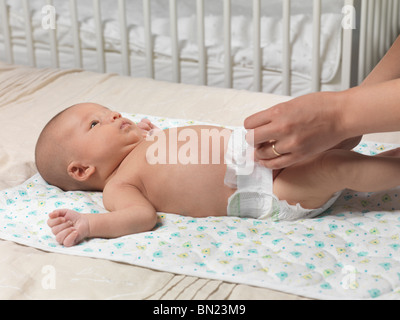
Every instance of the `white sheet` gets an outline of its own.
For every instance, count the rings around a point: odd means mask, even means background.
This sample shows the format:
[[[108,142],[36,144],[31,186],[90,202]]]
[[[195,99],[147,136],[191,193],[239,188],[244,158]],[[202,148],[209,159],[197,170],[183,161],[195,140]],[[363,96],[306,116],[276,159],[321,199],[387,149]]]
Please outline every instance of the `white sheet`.
[[[254,77],[253,70],[245,67],[235,67],[233,85],[234,89],[253,91],[253,81]],[[262,73],[263,78],[262,85],[262,92],[280,94],[282,93],[282,76],[280,72],[265,70]],[[197,63],[192,61],[181,61],[181,75],[182,83],[195,85],[199,85],[198,67]],[[173,73],[170,59],[161,58],[155,60],[155,78],[158,80],[171,82]],[[225,79],[222,66],[218,65],[208,64],[208,69],[207,86],[225,88]],[[291,79],[291,84],[292,96],[298,96],[310,93],[311,81],[301,76],[293,75]],[[132,53],[131,58],[132,77],[146,77],[146,67],[145,60],[142,55],[136,55]],[[120,53],[110,52],[106,53],[107,71],[123,74]],[[96,71],[98,66],[96,52],[92,50],[87,50],[84,54],[84,65],[86,70]],[[321,84],[321,91],[335,91],[341,88],[340,71],[332,81]],[[48,67],[50,56],[48,50],[36,50],[37,65],[40,67]],[[26,47],[16,46],[14,48],[15,62],[24,65],[27,63],[26,58]],[[69,68],[74,64],[73,57],[70,53],[60,53],[60,66],[63,68]],[[0,55],[2,50],[2,45],[0,42]]]
[[[296,96],[310,92],[312,33],[312,1],[294,0],[292,5],[291,37],[293,46],[292,57],[293,78],[292,95]],[[282,49],[282,10],[281,1],[275,0],[262,5],[261,34],[261,42],[265,80],[263,84],[263,92],[281,93]],[[321,39],[322,69],[321,80],[324,90],[335,90],[340,88],[337,78],[340,73],[341,45],[341,0],[324,0],[323,5],[324,10],[321,19]],[[234,68],[234,89],[251,89],[253,76],[252,17],[251,7],[239,1],[233,1],[232,30],[232,49]],[[179,50],[182,62],[182,79],[185,83],[198,84],[198,68],[192,62],[198,62],[195,1],[179,0],[178,7]],[[205,34],[209,69],[208,85],[224,87],[224,52],[222,34],[222,4],[212,1],[206,1]],[[169,34],[168,1],[154,0],[152,7],[152,31],[154,35],[154,48],[156,61],[156,79],[171,81],[171,41]],[[127,13],[130,47],[132,51],[132,70],[134,76],[139,77],[146,75],[142,62],[145,50],[141,0],[127,1]],[[119,53],[121,49],[117,7],[115,2],[104,1],[101,8],[104,21],[104,46],[107,53],[107,72],[120,72],[121,65]],[[95,53],[96,43],[92,1],[83,0],[78,3],[78,9],[81,32],[81,44],[87,57],[84,61],[84,69],[98,71]],[[71,26],[67,1],[55,0],[54,4],[57,12],[57,35],[61,67],[73,67]],[[35,45],[37,49],[37,67],[48,66],[49,38],[48,31],[41,28],[43,2],[39,0],[29,1],[32,11]],[[26,64],[26,54],[25,25],[19,1],[7,0],[10,7],[10,22],[16,54],[16,63]]]

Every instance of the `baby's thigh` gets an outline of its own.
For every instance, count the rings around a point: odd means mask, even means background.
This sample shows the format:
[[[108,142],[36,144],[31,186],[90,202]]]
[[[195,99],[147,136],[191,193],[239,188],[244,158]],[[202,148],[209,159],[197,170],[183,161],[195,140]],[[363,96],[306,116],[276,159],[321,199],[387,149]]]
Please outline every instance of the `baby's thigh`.
[[[274,194],[281,200],[285,200],[291,205],[296,205],[298,202],[304,209],[315,209],[320,207],[328,201],[337,190],[338,186],[332,180],[333,173],[329,169],[326,164],[327,162],[324,154],[320,154],[308,160],[284,169],[276,178],[274,181],[273,188]]]

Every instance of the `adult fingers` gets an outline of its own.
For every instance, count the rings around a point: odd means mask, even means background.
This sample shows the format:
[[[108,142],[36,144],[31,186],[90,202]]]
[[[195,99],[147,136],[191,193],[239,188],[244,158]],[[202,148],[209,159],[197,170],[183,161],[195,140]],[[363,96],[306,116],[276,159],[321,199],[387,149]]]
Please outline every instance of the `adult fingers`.
[[[254,129],[263,125],[267,125],[275,119],[279,119],[286,114],[288,109],[291,109],[292,102],[289,102],[293,99],[289,98],[288,101],[282,102],[275,105],[269,108],[256,113],[246,118],[244,122],[244,127],[247,129]]]
[[[260,147],[263,144],[269,143],[271,141],[278,141],[283,138],[282,134],[277,129],[273,123],[270,123],[266,125],[263,125],[255,129],[251,129],[247,130],[246,139],[247,143],[252,146],[256,147]]]
[[[295,157],[291,154],[288,154],[268,160],[263,159],[258,161],[260,164],[270,169],[275,170],[282,169],[291,166],[300,161],[297,157]]]
[[[262,125],[268,124],[271,120],[270,121],[271,116],[270,113],[271,113],[270,109],[266,109],[266,110],[261,111],[254,114],[246,118],[244,122],[244,127],[247,129],[254,129]]]
[[[265,160],[269,160],[277,158],[289,153],[290,152],[284,152],[281,144],[277,141],[269,141],[271,142],[263,143],[263,144],[256,147],[255,152],[255,157],[256,159]]]

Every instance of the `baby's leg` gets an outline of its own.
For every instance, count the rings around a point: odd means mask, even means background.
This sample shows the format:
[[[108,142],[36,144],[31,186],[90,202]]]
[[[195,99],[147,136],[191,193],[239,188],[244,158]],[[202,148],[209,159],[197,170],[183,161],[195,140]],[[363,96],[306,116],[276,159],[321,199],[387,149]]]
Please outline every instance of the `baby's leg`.
[[[397,149],[392,149],[378,154],[378,156],[396,157],[399,157],[400,159],[400,148],[395,148]]]
[[[396,157],[378,156],[367,156],[347,150],[331,150],[317,156],[307,161],[285,169],[280,173],[274,181],[274,194],[281,200],[285,200],[292,205],[299,203],[306,209],[312,209],[319,208],[329,200],[335,192],[345,189],[350,189],[361,192],[377,192],[396,187],[400,184],[400,159]]]

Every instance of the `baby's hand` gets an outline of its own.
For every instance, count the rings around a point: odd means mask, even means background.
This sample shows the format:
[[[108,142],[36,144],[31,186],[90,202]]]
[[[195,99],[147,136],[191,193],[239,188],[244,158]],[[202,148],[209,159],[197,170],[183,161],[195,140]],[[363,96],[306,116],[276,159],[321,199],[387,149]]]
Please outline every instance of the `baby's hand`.
[[[53,233],[56,237],[57,242],[64,245],[64,246],[69,247],[77,244],[87,237],[89,236],[89,224],[87,216],[79,213],[75,211],[66,209],[61,209],[53,211],[49,214],[48,225],[51,229]]]
[[[152,135],[153,131],[158,130],[162,130],[156,126],[149,120],[145,118],[144,117],[137,125],[138,127],[144,131],[144,135],[146,136],[148,135]]]

